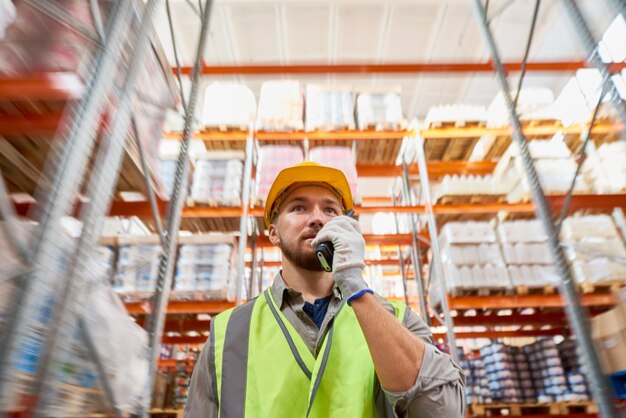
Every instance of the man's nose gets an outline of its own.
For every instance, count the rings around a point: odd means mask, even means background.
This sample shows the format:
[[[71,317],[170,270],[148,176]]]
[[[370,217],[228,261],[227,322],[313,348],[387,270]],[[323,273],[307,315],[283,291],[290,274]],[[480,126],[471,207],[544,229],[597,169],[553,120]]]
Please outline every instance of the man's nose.
[[[312,227],[316,226],[322,228],[325,223],[325,219],[323,211],[318,208],[319,207],[314,207],[311,212],[309,217],[308,226]]]

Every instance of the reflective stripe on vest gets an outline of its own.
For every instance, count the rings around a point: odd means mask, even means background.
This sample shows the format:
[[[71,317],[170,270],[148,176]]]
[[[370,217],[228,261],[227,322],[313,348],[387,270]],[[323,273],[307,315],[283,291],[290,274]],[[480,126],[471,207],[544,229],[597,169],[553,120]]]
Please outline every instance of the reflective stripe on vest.
[[[218,414],[220,418],[268,417],[277,418],[307,417],[314,418],[341,417],[387,417],[388,406],[376,405],[374,397],[378,385],[370,352],[352,307],[342,305],[331,324],[316,360],[296,330],[285,317],[273,299],[270,291],[266,290],[262,296],[241,306],[227,311],[214,318],[212,348],[217,392]],[[406,305],[392,302],[396,312],[396,316],[400,321],[405,317]]]

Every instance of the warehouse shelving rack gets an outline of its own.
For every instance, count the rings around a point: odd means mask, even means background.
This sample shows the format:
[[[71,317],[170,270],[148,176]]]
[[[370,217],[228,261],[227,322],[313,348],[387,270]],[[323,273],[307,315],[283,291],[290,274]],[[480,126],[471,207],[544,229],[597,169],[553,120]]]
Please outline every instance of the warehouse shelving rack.
[[[30,243],[23,240],[20,234],[11,233],[11,226],[16,224],[16,214],[2,178],[0,198],[6,236],[18,250],[25,268],[19,276],[12,278],[18,290],[2,333],[3,344],[0,348],[0,394],[6,397],[19,376],[15,371],[16,356],[23,350],[30,319],[40,310],[45,292],[53,292],[56,300],[50,307],[50,317],[55,326],[46,328],[42,337],[42,352],[33,375],[24,382],[28,393],[20,393],[19,410],[0,410],[13,416],[50,416],[52,407],[57,407],[54,413],[63,415],[63,405],[56,405],[58,385],[54,377],[55,370],[68,354],[77,324],[83,329],[82,335],[87,351],[95,365],[110,413],[121,417],[104,363],[110,360],[100,358],[93,345],[83,317],[87,295],[93,282],[88,280],[89,260],[97,243],[104,218],[107,214],[128,138],[134,136],[142,165],[138,170],[145,183],[150,202],[155,203],[155,193],[131,111],[131,104],[136,94],[135,85],[151,41],[153,15],[158,1],[152,0],[146,3],[118,1],[113,4],[106,32],[102,29],[98,7],[90,7],[98,35],[96,53],[84,82],[76,74],[54,73],[23,77],[0,78],[0,100],[10,108],[21,109],[21,113],[10,112],[0,117],[0,136],[13,136],[43,135],[51,144],[51,151],[40,157],[48,160],[41,174],[4,138],[0,138],[3,154],[25,165],[30,172],[30,186],[37,186],[36,205],[24,208],[29,213],[21,213],[37,220],[39,224]],[[158,288],[153,301],[156,313],[168,294],[168,270],[171,278],[171,260],[177,234],[171,234],[171,230],[177,231],[182,197],[175,192],[171,200],[167,226],[169,235],[161,235],[164,249],[170,257],[162,257]],[[133,43],[134,48],[123,86],[118,92],[115,118],[104,131],[101,116],[106,99],[115,91],[113,85],[126,39],[132,29],[131,21],[140,19]],[[77,249],[69,254],[68,271],[60,271],[54,262],[65,250],[58,241],[61,217],[69,213],[83,221]],[[30,5],[88,37],[78,23],[52,2],[45,0],[32,0]],[[192,113],[196,102],[201,57],[205,45],[211,8],[209,1],[203,14],[196,73],[187,109]],[[155,314],[151,323],[151,356],[159,356],[162,315]],[[175,191],[184,189],[184,172],[188,164],[185,145],[178,166],[178,176]],[[81,179],[89,171],[86,199],[77,205]],[[96,133],[102,131],[105,135],[95,155]],[[146,391],[145,406],[150,402],[151,378]],[[192,118],[188,115],[186,126],[188,132],[193,131]],[[160,219],[161,214],[154,210],[155,219]],[[38,187],[39,176],[46,180]],[[14,183],[18,188],[24,184]]]
[[[537,325],[536,329],[515,331],[489,331],[470,333],[456,333],[456,338],[468,338],[534,335],[553,335],[557,329],[541,330],[538,325],[550,322],[558,326],[565,323],[562,310],[566,303],[557,295],[506,295],[494,297],[472,296],[446,297],[449,311],[475,310],[492,311],[523,308],[552,308],[559,310],[547,322],[531,315],[498,316],[485,313],[475,316],[458,316],[454,318],[454,326],[468,326],[496,319],[503,324]],[[129,313],[144,317],[151,314],[151,337],[153,356],[161,341],[175,343],[192,343],[189,337],[162,337],[162,332],[177,328],[170,320],[165,321],[165,314],[218,313],[235,305],[240,301],[167,301],[175,243],[172,238],[162,264],[154,307],[148,302],[127,303]],[[149,202],[112,202],[109,214],[114,216],[167,217],[169,221],[199,218],[231,218],[240,220],[240,258],[237,271],[243,271],[245,240],[249,235],[246,230],[246,217],[261,217],[260,207],[182,207],[180,199],[172,198],[169,202],[158,197],[152,206]],[[392,137],[401,138],[412,135],[419,141],[455,138],[477,138],[483,135],[510,136],[510,129],[474,128],[438,128],[396,132],[344,132],[288,133],[280,134],[259,132],[254,134],[256,140],[289,141],[303,141],[380,140]],[[535,209],[535,203],[506,204],[484,203],[451,205],[416,204],[405,193],[401,198],[407,205],[401,206],[389,199],[377,199],[375,205],[365,204],[358,208],[358,213],[373,213],[382,211],[427,216],[431,233],[421,232],[420,238],[428,240],[435,228],[438,215],[491,214],[503,211],[531,214]],[[463,161],[418,161],[419,164],[410,164],[407,169],[389,164],[362,164],[357,167],[360,176],[391,175],[406,178],[410,175],[429,174],[431,178],[447,174],[486,174],[493,170],[494,163],[488,162],[470,163]],[[0,80],[0,95],[3,99],[21,97],[31,91],[33,99],[68,100],[83,97],[85,86],[62,90],[45,78],[21,79]],[[23,133],[53,133],[58,128],[61,114],[53,112],[24,118],[3,116],[0,125],[0,134]],[[168,133],[166,137],[187,142],[191,137],[211,141],[241,142],[246,149],[246,173],[252,167],[251,130],[246,133],[222,134],[193,132],[193,121],[188,117],[184,133]],[[626,195],[592,196],[573,196],[570,211],[589,208],[606,212],[615,207],[626,207]],[[374,66],[365,70],[375,72],[454,71],[492,71],[492,63],[469,65],[430,65],[406,67]],[[208,67],[196,60],[195,70],[182,68],[183,73],[192,74],[197,77],[201,74],[216,74],[220,71],[231,74],[241,71],[288,73],[298,71],[295,67],[255,68],[234,67],[230,68]],[[525,126],[520,129],[525,136],[543,136],[562,130],[573,135],[584,133],[587,127]],[[367,244],[412,246],[415,234],[398,234],[384,237],[366,236]],[[580,303],[593,309],[601,309],[616,303],[611,294],[588,294],[580,296]],[[587,66],[586,62],[544,63],[540,65],[528,64],[527,69],[552,69],[556,71],[570,70]],[[333,66],[316,68],[301,68],[302,72],[360,72],[365,68],[359,64],[358,68]],[[598,123],[593,128],[594,134],[615,134],[624,131],[624,124]],[[61,203],[68,213],[74,205],[74,213],[79,214],[84,206],[69,194]],[[196,331],[207,331],[210,323],[185,321],[180,327]],[[24,215],[33,210],[42,210],[48,203],[42,203],[40,208],[29,204],[14,204],[17,214]],[[549,196],[547,200],[553,211],[563,206],[566,196]],[[262,249],[267,244],[262,236],[257,236],[254,248]],[[210,12],[210,5],[206,7],[203,25],[204,34]],[[187,158],[182,152],[179,167],[184,172]],[[609,64],[611,72],[624,68],[624,64]],[[518,64],[508,64],[504,69],[514,71],[523,66]],[[372,260],[371,263],[398,263],[398,260]],[[195,337],[194,343],[201,344],[206,337]],[[174,190],[184,190],[182,179]],[[422,143],[417,149],[422,153],[424,148]],[[192,94],[197,88],[197,83],[193,83]],[[249,191],[249,185],[244,185],[243,191]],[[173,237],[178,228],[171,228]],[[190,99],[189,108],[195,100]]]

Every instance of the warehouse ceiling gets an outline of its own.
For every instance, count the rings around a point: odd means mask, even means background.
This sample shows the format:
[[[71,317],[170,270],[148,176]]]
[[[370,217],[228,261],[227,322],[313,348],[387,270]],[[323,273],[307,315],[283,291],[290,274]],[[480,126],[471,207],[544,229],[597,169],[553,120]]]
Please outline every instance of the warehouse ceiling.
[[[394,0],[390,1],[316,0],[223,0],[214,2],[210,27],[210,37],[204,57],[206,65],[291,64],[391,63],[470,62],[485,62],[488,57],[480,35],[471,0]],[[493,74],[459,73],[455,74],[373,75],[275,76],[204,76],[202,88],[214,81],[238,81],[247,84],[258,95],[261,83],[276,78],[294,78],[304,83],[342,84],[363,87],[401,88],[404,114],[409,118],[416,117],[423,118],[431,106],[460,103],[488,106],[498,90]],[[586,58],[575,30],[559,0],[542,0],[530,57],[531,61],[579,60]],[[495,37],[504,60],[522,61],[533,10],[534,2],[529,0],[490,0],[489,12]],[[197,0],[172,0],[171,4],[176,42],[181,65],[191,67],[195,54],[200,25]],[[608,0],[578,0],[580,6],[598,39],[615,16]],[[548,87],[557,95],[572,73],[529,73],[525,81],[525,87]],[[174,66],[174,55],[164,6],[158,13],[155,25],[169,60]]]

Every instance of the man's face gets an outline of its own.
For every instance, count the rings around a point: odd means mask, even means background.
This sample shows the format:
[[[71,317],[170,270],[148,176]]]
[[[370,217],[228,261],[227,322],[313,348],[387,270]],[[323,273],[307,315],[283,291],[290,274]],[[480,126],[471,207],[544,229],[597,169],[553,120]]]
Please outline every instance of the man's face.
[[[302,187],[295,190],[284,200],[279,208],[277,220],[270,225],[269,232],[271,241],[280,248],[284,256],[295,265],[301,268],[312,271],[323,271],[321,265],[311,244],[316,235],[328,221],[342,213],[342,207],[336,195],[324,187],[312,185]]]

